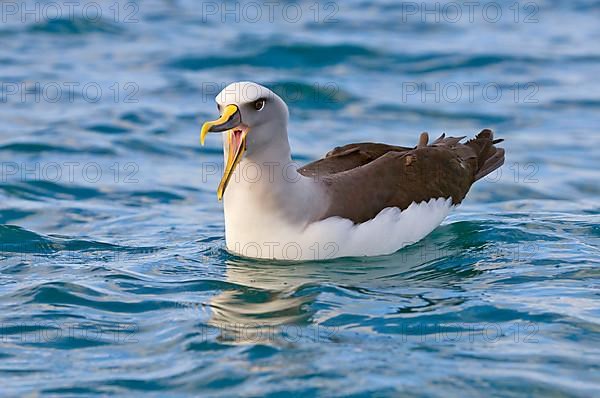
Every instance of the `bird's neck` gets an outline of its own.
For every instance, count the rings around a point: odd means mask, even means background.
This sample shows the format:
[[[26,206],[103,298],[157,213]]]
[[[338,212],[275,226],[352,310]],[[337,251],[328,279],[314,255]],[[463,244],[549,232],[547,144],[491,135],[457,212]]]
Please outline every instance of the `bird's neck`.
[[[324,201],[321,187],[315,180],[301,175],[297,170],[300,166],[292,161],[289,143],[286,135],[284,140],[280,139],[272,141],[260,151],[247,153],[238,165],[225,192],[224,199],[224,207],[226,224],[232,225],[234,219],[242,218],[257,223],[266,223],[275,220],[281,220],[300,225],[319,217],[322,210],[320,204]]]

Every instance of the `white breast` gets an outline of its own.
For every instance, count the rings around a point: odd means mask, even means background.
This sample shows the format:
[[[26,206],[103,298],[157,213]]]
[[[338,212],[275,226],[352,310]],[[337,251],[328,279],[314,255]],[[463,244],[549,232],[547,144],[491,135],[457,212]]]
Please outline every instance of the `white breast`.
[[[395,207],[383,209],[374,219],[356,225],[350,220],[338,217],[332,217],[306,225],[289,221],[276,212],[264,210],[268,207],[257,203],[244,203],[243,207],[234,203],[226,206],[226,241],[228,250],[240,256],[266,259],[289,260],[318,260],[354,256],[369,256],[390,254],[406,246],[417,242],[434,230],[445,218],[453,208],[451,199],[437,198],[428,202],[414,203],[403,211]]]

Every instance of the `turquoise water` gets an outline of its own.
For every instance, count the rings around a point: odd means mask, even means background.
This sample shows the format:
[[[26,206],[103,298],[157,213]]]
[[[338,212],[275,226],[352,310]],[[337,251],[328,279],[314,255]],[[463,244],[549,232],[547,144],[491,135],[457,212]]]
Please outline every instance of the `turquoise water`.
[[[599,3],[582,1],[498,2],[458,10],[442,3],[433,15],[417,3],[345,1],[308,3],[282,2],[270,9],[245,1],[231,15],[220,2],[152,1],[78,4],[70,14],[65,3],[26,2],[33,15],[25,15],[23,5],[3,2],[0,29],[0,396],[144,394],[159,396],[598,396],[600,392],[599,196],[600,142],[600,44]],[[254,80],[276,89],[289,103],[291,144],[298,162],[312,161],[339,144],[369,140],[414,146],[421,131],[471,136],[486,126],[495,130],[507,152],[505,167],[476,185],[463,204],[427,239],[392,256],[286,264],[239,259],[224,251],[222,208],[215,195],[222,155],[217,139],[199,146],[199,125],[217,114],[213,97],[222,86],[237,80]],[[54,19],[57,5],[65,15]]]

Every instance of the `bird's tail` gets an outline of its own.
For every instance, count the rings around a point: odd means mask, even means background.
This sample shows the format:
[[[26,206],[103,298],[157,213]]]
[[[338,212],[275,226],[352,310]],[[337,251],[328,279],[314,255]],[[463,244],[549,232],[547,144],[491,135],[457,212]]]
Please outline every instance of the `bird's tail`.
[[[503,141],[503,139],[495,139],[492,130],[488,129],[484,129],[474,138],[468,141],[466,145],[472,148],[477,155],[478,163],[478,169],[475,176],[475,181],[480,179],[493,172],[504,164],[505,156],[505,152],[503,148],[499,148],[494,145]]]

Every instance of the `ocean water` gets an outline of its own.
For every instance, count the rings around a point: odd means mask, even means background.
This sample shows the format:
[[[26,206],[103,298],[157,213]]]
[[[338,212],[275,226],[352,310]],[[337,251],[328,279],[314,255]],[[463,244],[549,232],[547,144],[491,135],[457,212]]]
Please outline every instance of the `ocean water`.
[[[58,1],[1,2],[0,8],[0,396],[78,396],[150,394],[156,396],[600,396],[600,132],[600,4],[596,1],[497,1],[472,4],[359,0],[273,3],[166,0],[70,3]],[[298,163],[309,162],[342,144],[367,140],[414,146],[421,131],[472,136],[483,128],[493,128],[507,150],[505,167],[475,185],[463,204],[428,238],[391,256],[288,263],[247,260],[230,255],[224,248],[222,205],[215,199],[222,158],[219,140],[211,139],[203,149],[199,144],[200,123],[217,115],[213,97],[225,84],[241,80],[257,81],[275,89],[290,104],[290,141]]]

